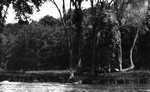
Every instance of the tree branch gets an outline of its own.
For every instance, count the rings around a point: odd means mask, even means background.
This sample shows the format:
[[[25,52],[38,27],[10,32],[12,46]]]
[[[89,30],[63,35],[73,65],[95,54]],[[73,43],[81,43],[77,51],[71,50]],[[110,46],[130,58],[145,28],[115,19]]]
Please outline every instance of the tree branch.
[[[65,28],[67,28],[67,27],[63,19],[63,17],[61,11],[55,1],[56,0],[50,0],[56,7],[59,12],[61,18],[61,22],[62,22]]]

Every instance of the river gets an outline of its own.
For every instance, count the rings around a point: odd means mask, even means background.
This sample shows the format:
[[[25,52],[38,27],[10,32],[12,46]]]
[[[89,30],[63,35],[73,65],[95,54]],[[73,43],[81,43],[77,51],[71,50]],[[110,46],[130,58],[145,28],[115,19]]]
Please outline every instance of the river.
[[[142,84],[137,84],[115,85],[101,85],[97,84],[93,85],[85,85],[69,84],[52,83],[28,83],[18,82],[14,82],[2,81],[4,82],[0,82],[0,92],[150,92],[150,85]]]

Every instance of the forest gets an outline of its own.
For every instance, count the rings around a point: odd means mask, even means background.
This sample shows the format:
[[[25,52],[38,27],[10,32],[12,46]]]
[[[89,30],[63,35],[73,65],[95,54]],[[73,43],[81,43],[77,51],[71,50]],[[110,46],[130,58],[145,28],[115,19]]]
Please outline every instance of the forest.
[[[57,3],[53,0],[1,0],[0,3],[0,55],[0,64],[1,70],[10,71],[22,71],[55,70],[77,70],[80,72],[79,74],[83,73],[82,70],[90,72],[91,75],[95,75],[101,73],[124,72],[132,70],[150,70],[150,56],[149,58],[150,52],[150,6],[149,8],[150,0],[84,0],[68,0],[70,3],[70,9],[67,11],[64,0],[63,1],[62,9],[58,7]],[[58,19],[48,15],[43,17],[38,21],[31,21],[29,15],[32,15],[34,10],[40,11],[39,8],[44,2],[50,2],[54,4],[58,10],[60,16]],[[19,22],[12,24],[6,24],[7,11],[11,3],[16,13],[16,18]],[[89,2],[91,6],[89,8],[85,9],[82,8],[82,2]]]

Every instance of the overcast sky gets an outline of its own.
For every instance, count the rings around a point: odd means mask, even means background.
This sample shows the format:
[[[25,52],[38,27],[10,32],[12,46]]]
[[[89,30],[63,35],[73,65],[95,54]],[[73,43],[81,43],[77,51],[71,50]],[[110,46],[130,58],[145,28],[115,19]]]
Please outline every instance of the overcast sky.
[[[59,14],[58,10],[57,9],[54,4],[51,3],[51,2],[47,2],[49,3],[46,3],[40,7],[40,12],[36,12],[35,10],[34,14],[31,16],[31,20],[32,19],[37,21],[46,15],[48,15],[52,16],[56,18],[60,17]],[[12,5],[10,5],[10,7],[8,11],[7,19],[6,20],[6,24],[9,23],[14,23],[17,21],[13,18],[15,18],[15,13],[13,9],[12,10]],[[90,3],[88,2],[83,2],[82,5],[83,8],[88,8],[90,5]],[[62,10],[62,0],[55,0],[61,10]],[[69,5],[70,1],[69,3],[70,0],[65,0],[66,8],[67,9],[69,9]]]

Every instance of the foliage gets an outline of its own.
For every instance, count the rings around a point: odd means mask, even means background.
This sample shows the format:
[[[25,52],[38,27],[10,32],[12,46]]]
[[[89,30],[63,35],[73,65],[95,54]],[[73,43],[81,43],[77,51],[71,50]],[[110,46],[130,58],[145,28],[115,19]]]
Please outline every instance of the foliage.
[[[59,20],[54,18],[54,17],[46,15],[47,16],[44,16],[41,20],[40,18],[39,23],[45,26],[53,26],[51,27],[58,25],[60,25],[60,21]]]
[[[60,66],[60,68],[67,68],[67,60],[68,54],[66,50],[66,45],[63,30],[62,32],[62,27],[61,25],[47,26],[41,25],[41,23],[34,22],[29,25],[10,24],[5,27],[4,30],[5,30],[2,34],[4,35],[5,39],[3,37],[3,40],[5,40],[2,45],[9,51],[6,51],[3,47],[2,49],[6,55],[9,55],[9,57],[5,57],[7,61],[7,68],[10,70],[17,70],[24,69],[22,70],[32,69],[30,70],[37,69],[58,69],[58,66]],[[64,64],[63,64],[65,61],[66,63]],[[62,64],[59,63],[61,63],[62,61]]]
[[[73,4],[74,4],[75,10],[70,10],[66,13],[62,19],[64,19],[65,27],[60,22],[60,20],[48,15],[44,17],[37,22],[35,21],[29,24],[29,23],[24,24],[27,18],[28,14],[32,14],[34,9],[32,4],[29,4],[29,0],[25,1],[19,0],[13,0],[8,3],[13,3],[13,6],[17,13],[17,18],[21,18],[20,19],[19,23],[13,24],[8,24],[4,27],[3,31],[0,35],[1,40],[0,49],[0,62],[1,62],[0,66],[6,69],[11,70],[24,70],[22,71],[31,70],[39,70],[62,69],[69,69],[69,57],[68,44],[66,40],[66,31],[69,38],[70,44],[70,50],[73,50],[73,67],[76,67],[78,61],[82,57],[82,66],[88,68],[91,66],[93,47],[93,41],[95,41],[95,61],[94,59],[95,65],[95,69],[101,72],[111,72],[119,67],[117,58],[118,54],[118,47],[117,42],[120,38],[122,43],[121,42],[123,53],[123,61],[128,61],[123,63],[123,68],[129,66],[129,52],[132,46],[137,30],[140,29],[139,40],[138,39],[133,52],[133,58],[136,67],[140,68],[141,67],[147,68],[149,63],[149,58],[145,58],[149,56],[149,40],[150,36],[149,31],[149,13],[147,10],[149,11],[149,7],[143,6],[144,2],[140,1],[140,3],[136,2],[136,4],[131,3],[122,11],[118,11],[114,9],[113,4],[109,8],[105,6],[102,9],[103,3],[97,3],[97,5],[93,7],[95,14],[91,15],[91,8],[86,9],[82,10],[81,5],[81,0],[75,1],[77,0],[72,0]],[[45,1],[39,0],[31,0],[30,3],[32,2],[37,8]],[[120,29],[121,37],[116,33]],[[123,14],[118,17],[119,12]],[[120,20],[121,25],[122,26],[118,25]],[[146,64],[142,63],[143,60]],[[137,7],[138,4],[141,7]],[[145,47],[143,49],[143,43]]]
[[[0,26],[4,26],[5,24],[5,20],[7,16],[8,9],[11,3],[13,6],[14,11],[15,9],[16,15],[16,19],[22,20],[24,21],[28,21],[29,15],[29,14],[33,14],[33,11],[36,7],[39,11],[39,8],[43,3],[47,1],[48,0],[1,0],[0,3],[0,20],[1,18]]]

